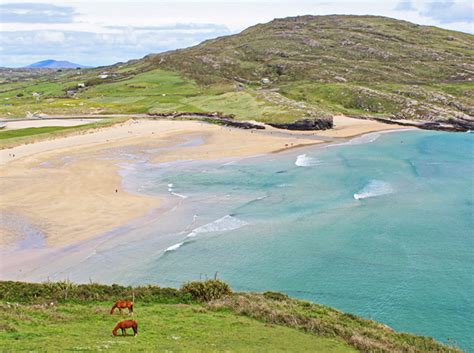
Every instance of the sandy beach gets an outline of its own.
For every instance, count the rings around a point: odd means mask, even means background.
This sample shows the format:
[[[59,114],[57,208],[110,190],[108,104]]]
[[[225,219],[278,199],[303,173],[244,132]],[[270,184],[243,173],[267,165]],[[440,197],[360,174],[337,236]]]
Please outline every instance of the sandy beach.
[[[340,116],[335,118],[335,129],[321,132],[285,132],[283,137],[273,129],[253,131],[230,128],[194,121],[142,120],[132,120],[110,127],[95,130],[77,135],[41,141],[31,144],[0,150],[0,163],[2,167],[0,186],[2,193],[0,200],[0,212],[4,215],[0,224],[0,244],[11,245],[18,241],[24,232],[25,224],[40,231],[48,247],[58,247],[90,239],[145,216],[151,211],[160,207],[160,200],[154,197],[129,193],[123,189],[119,164],[129,162],[130,155],[138,153],[154,163],[184,160],[199,160],[251,156],[324,142],[316,136],[345,138],[376,131],[391,130],[398,127],[372,121],[358,120]],[[200,139],[200,143],[178,148],[169,148],[190,139]]]

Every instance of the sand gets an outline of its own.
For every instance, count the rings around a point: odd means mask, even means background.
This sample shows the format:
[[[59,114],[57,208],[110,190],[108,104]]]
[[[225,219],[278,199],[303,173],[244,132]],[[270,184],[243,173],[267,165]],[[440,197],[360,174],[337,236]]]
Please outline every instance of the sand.
[[[131,194],[123,189],[118,164],[129,162],[126,151],[148,155],[155,162],[177,160],[193,160],[256,155],[291,146],[296,139],[254,135],[248,131],[226,128],[194,121],[170,121],[132,120],[119,125],[92,131],[88,133],[24,145],[0,151],[0,163],[2,167],[0,186],[2,193],[0,200],[0,212],[16,216],[44,234],[48,246],[61,246],[92,238],[145,216],[160,206],[160,200],[155,197]],[[17,239],[12,233],[18,233],[22,225],[2,222],[0,240],[2,244],[10,244]],[[159,156],[147,151],[176,144],[188,137],[202,137],[204,144],[160,151]],[[319,142],[314,140],[297,140],[298,144],[313,144]]]
[[[71,136],[42,141],[31,144],[0,150],[0,162],[1,168],[0,189],[2,193],[0,200],[0,212],[16,217],[22,222],[0,222],[0,245],[13,244],[18,240],[24,223],[40,231],[49,247],[59,247],[93,238],[144,217],[160,207],[160,200],[155,197],[130,193],[123,189],[119,164],[129,162],[130,154],[140,154],[155,163],[182,160],[198,160],[252,156],[323,142],[310,132],[295,132],[276,137],[271,130],[253,131],[230,128],[193,121],[147,120],[128,120],[124,123]],[[393,125],[336,116],[336,129],[318,133],[318,135],[339,138],[358,135],[362,133],[394,129]],[[165,148],[192,139],[202,140],[202,143],[176,148]]]

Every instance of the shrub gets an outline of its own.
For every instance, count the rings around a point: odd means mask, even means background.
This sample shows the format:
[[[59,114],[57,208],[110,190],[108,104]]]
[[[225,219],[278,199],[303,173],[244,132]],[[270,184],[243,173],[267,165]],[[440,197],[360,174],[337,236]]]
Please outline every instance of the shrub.
[[[30,283],[7,281],[0,281],[0,301],[17,302],[26,304],[41,303],[53,301],[62,302],[72,302],[79,303],[95,301],[114,301],[118,299],[132,299],[134,296],[136,301],[154,303],[189,303],[193,301],[191,295],[173,288],[163,288],[154,285],[133,287],[114,284],[109,286],[95,283],[85,284],[76,284],[68,281],[58,282]]]
[[[187,282],[183,285],[181,289],[182,292],[190,294],[195,300],[205,301],[207,302],[212,300],[221,298],[228,295],[232,294],[231,289],[228,284],[220,280],[216,279],[212,279],[213,280]]]
[[[264,292],[263,295],[265,298],[279,301],[283,301],[289,299],[288,295],[278,292],[266,291],[268,292]]]

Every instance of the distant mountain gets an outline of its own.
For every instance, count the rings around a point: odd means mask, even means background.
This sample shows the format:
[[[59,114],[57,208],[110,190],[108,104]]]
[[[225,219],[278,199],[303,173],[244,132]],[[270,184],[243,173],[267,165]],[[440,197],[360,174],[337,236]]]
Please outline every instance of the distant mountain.
[[[26,68],[38,68],[59,69],[67,69],[84,68],[88,68],[88,66],[80,65],[81,64],[72,63],[68,61],[59,61],[48,59],[50,60],[45,60],[34,63],[30,65],[26,66]]]

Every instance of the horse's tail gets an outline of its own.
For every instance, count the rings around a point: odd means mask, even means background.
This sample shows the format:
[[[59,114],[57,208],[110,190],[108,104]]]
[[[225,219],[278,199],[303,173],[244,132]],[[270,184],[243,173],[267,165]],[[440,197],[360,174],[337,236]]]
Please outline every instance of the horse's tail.
[[[117,305],[117,303],[115,303],[111,309],[110,312],[110,314],[113,314],[115,309],[116,309]]]
[[[133,304],[135,303],[131,302],[130,307],[130,312],[133,313]]]

